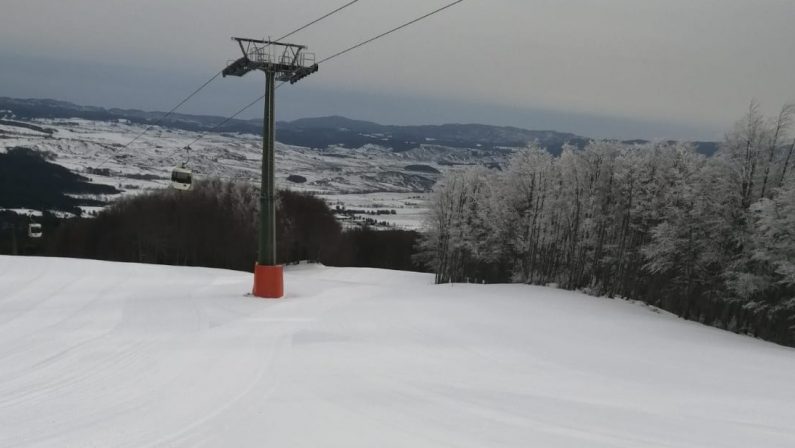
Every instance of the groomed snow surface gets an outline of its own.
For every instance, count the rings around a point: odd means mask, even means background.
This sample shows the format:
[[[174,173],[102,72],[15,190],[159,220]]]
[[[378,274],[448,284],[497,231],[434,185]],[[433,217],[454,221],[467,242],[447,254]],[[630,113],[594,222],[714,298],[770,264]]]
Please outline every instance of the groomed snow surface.
[[[42,258],[0,257],[0,447],[488,447],[738,447],[795,448],[795,350],[686,322],[639,305],[556,290],[524,286],[433,286],[431,276],[387,271],[299,266],[286,272],[287,299],[270,302],[245,296],[251,285],[251,274],[226,271]]]

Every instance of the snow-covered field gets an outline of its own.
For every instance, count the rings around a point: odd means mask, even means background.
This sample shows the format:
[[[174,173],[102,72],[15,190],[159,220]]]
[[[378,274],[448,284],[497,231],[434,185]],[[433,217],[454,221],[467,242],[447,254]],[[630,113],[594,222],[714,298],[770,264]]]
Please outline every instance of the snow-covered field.
[[[182,149],[203,134],[181,130],[156,127],[150,130],[128,148],[124,147],[146,128],[126,122],[106,122],[77,119],[36,119],[28,122],[49,132],[0,124],[0,152],[19,146],[55,154],[54,162],[90,178],[92,182],[111,185],[128,194],[167,186],[172,168],[186,162],[198,178],[218,177],[230,180],[259,183],[261,156],[261,137],[247,134],[208,134],[188,151]],[[400,209],[399,216],[382,216],[377,219],[401,228],[416,229],[421,226],[421,213],[408,212],[403,202],[415,202],[411,198],[429,191],[442,176],[434,171],[445,173],[458,164],[501,164],[508,155],[484,156],[481,151],[428,146],[399,153],[379,146],[366,146],[358,149],[332,148],[322,150],[276,144],[277,187],[335,197],[350,209],[358,209],[373,199],[377,202],[398,202],[393,208]],[[424,167],[432,172],[412,171],[412,166]],[[288,180],[291,176],[306,182],[298,183]],[[89,168],[100,168],[108,173],[93,171]]]
[[[251,275],[228,271],[55,259],[0,257],[0,447],[545,447],[653,447],[790,448],[795,446],[795,350],[686,322],[639,305],[550,289],[522,286],[434,286],[429,275],[385,271],[298,266],[286,273],[287,299],[278,302],[247,298]]]

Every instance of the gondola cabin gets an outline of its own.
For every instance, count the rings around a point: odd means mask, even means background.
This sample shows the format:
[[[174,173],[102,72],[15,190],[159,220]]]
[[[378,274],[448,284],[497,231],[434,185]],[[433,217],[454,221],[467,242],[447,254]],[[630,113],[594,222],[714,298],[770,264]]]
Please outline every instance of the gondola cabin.
[[[193,178],[192,171],[186,168],[177,167],[173,169],[171,177],[171,187],[178,190],[185,191],[192,189],[192,184]]]
[[[30,223],[28,229],[28,236],[31,238],[37,239],[42,237],[43,236],[43,232],[42,225],[37,223]]]

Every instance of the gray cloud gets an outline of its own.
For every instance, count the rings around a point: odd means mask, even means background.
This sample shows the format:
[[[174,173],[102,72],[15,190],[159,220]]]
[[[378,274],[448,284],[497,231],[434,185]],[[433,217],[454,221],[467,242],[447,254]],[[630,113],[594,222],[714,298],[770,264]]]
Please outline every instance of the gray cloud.
[[[468,0],[457,7],[404,32],[332,62],[298,88],[283,95],[279,113],[286,117],[337,113],[392,122],[478,121],[568,130],[592,135],[711,138],[737,118],[753,97],[773,110],[785,102],[795,100],[795,26],[795,1],[772,0]],[[222,2],[206,0],[4,0],[0,22],[0,94],[19,96],[52,96],[95,104],[160,109],[168,107],[238,54],[229,36],[277,36],[343,3],[339,0],[230,0]],[[362,0],[358,5],[293,38],[323,56],[446,3],[442,0]],[[221,81],[187,109],[196,112],[224,114],[259,93],[258,79]]]

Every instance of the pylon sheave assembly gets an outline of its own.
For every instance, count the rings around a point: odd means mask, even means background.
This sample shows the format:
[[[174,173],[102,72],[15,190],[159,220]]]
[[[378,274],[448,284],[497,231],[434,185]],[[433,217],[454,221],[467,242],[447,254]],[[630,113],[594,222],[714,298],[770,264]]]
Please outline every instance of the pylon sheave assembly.
[[[253,295],[260,298],[277,299],[284,297],[283,266],[277,264],[276,231],[276,215],[275,204],[276,200],[275,179],[275,99],[276,81],[293,84],[318,71],[314,55],[307,52],[305,46],[265,40],[235,38],[244,56],[229,64],[223,71],[223,76],[234,76],[241,77],[253,71],[261,71],[265,73],[266,79],[263,136],[263,155],[261,183],[258,246],[258,258],[254,273]]]

